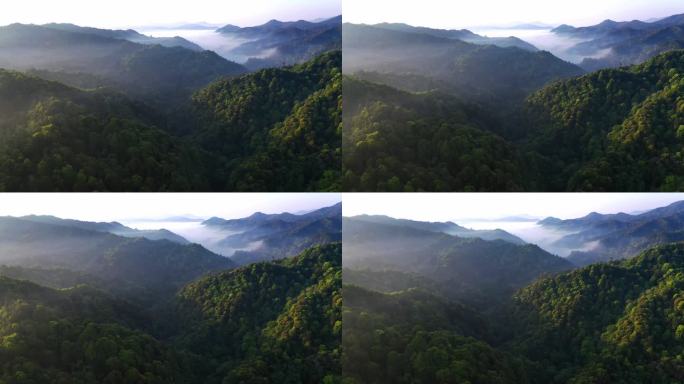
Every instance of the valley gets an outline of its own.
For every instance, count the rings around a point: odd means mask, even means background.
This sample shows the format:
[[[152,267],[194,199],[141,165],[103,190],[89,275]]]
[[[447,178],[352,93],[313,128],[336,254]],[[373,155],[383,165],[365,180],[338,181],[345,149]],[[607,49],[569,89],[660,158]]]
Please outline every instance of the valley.
[[[677,148],[681,145],[678,132],[683,123],[681,113],[682,38],[676,32],[683,20],[679,14],[653,21],[614,22],[609,20],[593,26],[577,28],[563,25],[526,34],[525,29],[483,30],[494,36],[478,35],[478,30],[426,28],[403,23],[343,24],[345,103],[343,125],[343,185],[346,190],[363,192],[536,191],[678,191],[683,174]],[[537,47],[525,40],[526,36],[537,36],[541,44]]]
[[[683,208],[680,200],[661,207],[647,195],[619,195],[619,205],[624,208],[636,205],[650,208],[634,214],[611,210],[572,218],[565,212],[562,219],[548,216],[535,223],[550,233],[564,233],[549,244],[568,249],[594,244],[593,250],[581,254],[577,250],[562,258],[526,241],[524,230],[519,237],[499,229],[497,238],[491,238],[491,229],[470,229],[468,237],[459,236],[453,229],[463,227],[451,222],[399,219],[381,215],[394,211],[403,217],[443,216],[444,208],[427,198],[415,198],[401,210],[402,195],[345,200],[345,209],[357,215],[344,217],[343,250],[343,376],[351,383],[517,383],[678,382],[684,373],[679,346],[684,312],[679,304],[684,246],[677,236],[683,229],[677,218]],[[538,215],[541,210],[533,205],[552,207],[552,200],[539,193],[534,203],[515,194],[478,200],[475,194],[445,195],[441,202],[451,199],[456,217],[463,217],[458,208],[493,213],[498,206],[508,206],[505,221]],[[574,198],[565,193],[569,210],[600,205],[587,194]],[[514,217],[515,209],[534,209]],[[367,215],[359,215],[364,207],[372,207]],[[493,217],[488,225],[493,229],[498,223]]]
[[[236,248],[243,241],[259,241],[262,245],[224,255],[218,254],[185,237],[161,227],[165,221],[157,221],[157,229],[137,229],[117,222],[64,219],[49,215],[2,216],[0,224],[0,382],[105,383],[239,383],[247,381],[298,383],[336,382],[340,380],[341,330],[341,204],[299,214],[258,212],[246,218],[226,220],[206,217],[199,225]],[[213,225],[230,226],[230,230],[209,228]],[[211,249],[209,236],[200,236]],[[312,206],[302,200],[295,206]]]
[[[0,167],[0,191],[149,191],[336,191],[340,189],[341,146],[341,21],[340,17],[318,22],[271,22],[264,25],[215,34],[245,34],[258,48],[244,50],[244,55],[259,64],[237,63],[182,37],[152,37],[130,29],[125,30],[84,27],[66,23],[32,24],[14,23],[0,28]],[[262,56],[257,49],[269,49],[274,56]]]

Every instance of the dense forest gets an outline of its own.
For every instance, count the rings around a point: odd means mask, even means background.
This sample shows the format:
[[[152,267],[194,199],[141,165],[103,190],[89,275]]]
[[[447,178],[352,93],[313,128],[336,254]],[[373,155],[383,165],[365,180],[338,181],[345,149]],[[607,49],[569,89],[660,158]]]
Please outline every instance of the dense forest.
[[[628,260],[601,263],[574,270],[551,269],[522,276],[516,270],[522,260],[537,266],[552,255],[531,259],[523,253],[508,253],[505,264],[491,262],[502,251],[480,245],[477,254],[481,276],[507,276],[510,289],[487,290],[489,284],[485,278],[471,279],[469,287],[440,277],[443,266],[431,269],[419,265],[463,257],[469,246],[465,242],[445,252],[434,236],[396,225],[392,228],[372,228],[352,223],[345,226],[345,262],[343,296],[343,374],[349,383],[604,383],[672,383],[684,380],[684,370],[680,340],[684,335],[682,296],[684,291],[684,244],[678,243],[655,246]],[[467,272],[461,281],[476,272],[461,260],[459,270]],[[484,300],[472,301],[472,292],[478,292]],[[364,240],[364,234],[369,232],[379,241]],[[346,233],[350,226],[354,235],[348,241]],[[347,250],[348,243],[354,247],[351,256]],[[596,220],[594,215],[580,220]],[[660,209],[659,215],[673,208]]]
[[[269,383],[334,383],[340,380],[341,327],[341,247],[339,243],[310,248],[297,256],[276,262],[265,262],[234,269],[225,264],[219,271],[182,285],[179,291],[169,286],[154,294],[156,303],[154,310],[121,294],[112,280],[128,284],[120,277],[107,280],[76,269],[38,268],[18,266],[0,267],[0,383]],[[190,263],[170,259],[161,270],[174,265],[190,268]],[[130,255],[131,262],[139,263],[146,258],[142,255]],[[136,295],[146,291],[137,287]],[[121,267],[112,266],[110,272]]]
[[[246,68],[182,39],[158,40],[130,31],[114,31],[57,24],[41,26],[15,24],[0,28],[0,69],[0,89],[0,191],[335,191],[341,189],[341,54],[339,50],[314,49],[290,67],[270,68],[248,73]]]
[[[684,171],[678,146],[684,121],[682,114],[682,80],[684,53],[671,47],[640,64],[629,67],[605,69],[587,74],[581,68],[565,62],[546,52],[534,52],[519,46],[505,47],[470,43],[463,37],[464,31],[447,31],[388,24],[370,26],[345,24],[343,29],[345,57],[345,97],[343,147],[343,185],[346,190],[358,191],[673,191],[681,189]]]

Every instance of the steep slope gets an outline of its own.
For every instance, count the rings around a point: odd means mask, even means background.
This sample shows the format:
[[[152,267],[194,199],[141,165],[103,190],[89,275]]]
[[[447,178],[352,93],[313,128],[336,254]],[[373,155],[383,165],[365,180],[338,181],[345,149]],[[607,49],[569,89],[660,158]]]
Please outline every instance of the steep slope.
[[[83,287],[60,291],[44,288],[33,284],[0,277],[0,339],[2,343],[0,350],[0,380],[10,383],[19,382],[48,382],[62,384],[81,382],[116,382],[147,383],[187,381],[192,375],[178,355],[141,330],[142,319],[137,316],[128,305],[111,299],[99,293]]]
[[[341,52],[336,51],[321,55],[304,64],[282,69],[268,69],[238,78],[219,81],[198,92],[193,98],[195,110],[200,117],[199,127],[193,137],[208,150],[222,155],[228,171],[223,178],[224,188],[230,190],[279,191],[339,190],[340,147],[341,137]]]
[[[204,190],[209,188],[208,171],[210,158],[196,146],[172,137],[161,129],[160,121],[150,109],[118,94],[102,91],[83,91],[15,72],[0,70],[0,166],[0,190],[9,191],[125,191]]]
[[[677,382],[683,379],[684,367],[681,361],[681,339],[684,335],[684,308],[682,304],[684,285],[684,246],[680,243],[652,248],[631,260],[616,263],[595,265],[535,283],[518,293],[519,316],[523,329],[518,331],[520,347],[528,356],[557,372],[554,382],[565,383],[612,382]]]
[[[684,137],[684,104],[682,100],[684,61],[684,51],[673,51],[661,55],[641,65],[620,69],[604,70],[576,79],[555,83],[532,95],[528,100],[528,111],[532,121],[531,139],[533,150],[547,157],[547,171],[543,177],[549,181],[546,190],[636,191],[679,190],[684,173],[679,148]]]
[[[331,244],[312,248],[293,258],[271,263],[259,263],[207,277],[186,286],[179,294],[179,313],[183,315],[185,333],[177,339],[176,345],[206,357],[213,366],[212,372],[205,382],[210,383],[255,381],[293,383],[320,383],[340,377],[341,312],[341,244]]]
[[[524,189],[528,178],[525,174],[521,154],[510,144],[491,129],[497,125],[491,116],[481,108],[444,94],[435,92],[413,94],[349,77],[344,78],[345,105],[342,143],[344,155],[343,164],[344,174],[343,183],[345,190],[356,191],[499,191],[512,191]]]
[[[387,294],[368,291],[357,287],[345,285],[343,289],[344,309],[343,318],[344,346],[343,377],[351,383],[433,383],[437,382],[454,383],[466,382],[473,383],[533,383],[528,377],[529,364],[522,358],[496,350],[485,342],[477,339],[488,331],[482,318],[468,309],[419,290],[412,290]]]

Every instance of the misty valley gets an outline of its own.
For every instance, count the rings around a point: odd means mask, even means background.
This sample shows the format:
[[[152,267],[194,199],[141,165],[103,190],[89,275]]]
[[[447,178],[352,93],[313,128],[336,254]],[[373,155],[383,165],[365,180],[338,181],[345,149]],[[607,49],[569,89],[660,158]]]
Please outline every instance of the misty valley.
[[[314,22],[305,21],[285,22],[274,20],[259,26],[241,28],[230,25],[211,31],[213,38],[233,47],[219,50],[221,55],[183,37],[154,37],[131,30],[112,30],[53,23],[41,25],[15,23],[0,28],[0,191],[334,191],[340,189],[341,147],[341,16]]]
[[[684,67],[684,15],[679,14],[655,20],[620,22],[610,20],[588,27],[522,25],[503,30],[436,29],[399,23],[343,24],[344,117],[343,122],[343,186],[346,191],[440,192],[461,191],[680,191],[684,174],[681,150],[684,127],[684,104],[682,82]]]
[[[132,227],[118,222],[93,222],[38,215],[0,218],[0,383],[336,383],[341,377],[341,204],[302,213],[256,214],[237,219],[177,217],[157,221],[157,229]],[[195,222],[190,233],[198,243],[168,229],[161,229],[166,222]]]
[[[372,215],[345,216],[343,220],[343,374],[348,383],[564,383],[676,383],[684,381],[684,253],[683,234],[684,202],[680,202],[639,213],[602,214],[593,212],[573,220],[550,217],[531,223],[543,230],[528,238],[529,230],[516,231],[520,236],[503,230],[470,229],[452,222],[427,222]],[[551,238],[540,247],[536,241],[547,236]],[[564,258],[546,249],[564,250]],[[529,218],[507,218],[508,223],[514,220],[531,222]]]

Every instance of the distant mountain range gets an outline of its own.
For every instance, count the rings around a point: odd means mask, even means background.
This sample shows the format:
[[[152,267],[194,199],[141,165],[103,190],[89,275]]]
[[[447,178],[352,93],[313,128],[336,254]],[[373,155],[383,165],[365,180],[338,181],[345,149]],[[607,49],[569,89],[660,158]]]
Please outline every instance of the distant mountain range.
[[[0,217],[0,264],[30,268],[57,268],[80,272],[93,276],[108,286],[118,282],[116,292],[123,296],[143,299],[145,295],[167,297],[180,287],[196,278],[209,272],[233,268],[237,265],[229,259],[215,254],[196,244],[178,243],[182,238],[167,231],[138,231],[113,223],[92,223],[41,216],[29,216],[24,218]],[[161,238],[161,240],[151,240],[146,237]]]
[[[18,367],[30,365],[23,377],[36,382],[84,382],[104,382],[123,377],[125,382],[159,381],[194,384],[214,382],[243,382],[256,379],[266,382],[278,382],[283,371],[299,382],[323,382],[340,379],[341,313],[341,245],[333,244],[310,249],[292,258],[274,263],[262,263],[225,272],[230,260],[202,251],[188,252],[188,246],[176,245],[168,241],[132,241],[145,247],[136,250],[120,237],[67,226],[85,224],[72,222],[54,225],[3,217],[0,221],[0,249],[5,252],[15,243],[15,260],[33,258],[43,249],[46,255],[38,260],[46,268],[0,267],[0,337],[13,342],[3,344],[3,363],[0,367],[0,379],[15,377]],[[46,266],[74,257],[69,269],[54,269]],[[134,279],[143,285],[125,295],[119,294]],[[172,270],[185,272],[182,286],[169,274]],[[223,260],[223,268],[206,263],[212,259]],[[80,273],[84,268],[98,274],[100,278]],[[82,254],[84,244],[91,245],[88,255]],[[158,292],[159,282],[172,285]],[[123,259],[127,259],[128,268],[121,270]],[[47,356],[61,356],[57,361]]]
[[[124,237],[142,237],[151,240],[166,240],[180,244],[189,244],[190,242],[181,236],[165,229],[153,230],[140,230],[124,226],[123,224],[116,222],[90,222],[66,219],[62,219],[52,216],[40,216],[32,215],[28,216],[19,217],[19,219],[35,222],[83,229],[113,234]]]
[[[194,45],[188,48],[189,43],[177,39],[169,40],[149,38],[132,31],[114,31],[80,27],[66,24],[49,24],[45,26],[15,24],[0,28],[0,68],[22,70],[40,70],[51,74],[51,80],[58,80],[78,86],[90,88],[108,86],[150,101],[155,100],[173,101],[177,103],[186,98],[195,90],[223,76],[238,75],[248,71],[242,66],[224,59],[211,51],[203,51]],[[79,74],[89,74],[89,84],[84,84]],[[74,83],[68,80],[77,77],[81,83]]]
[[[302,20],[290,22],[284,22],[276,20],[272,20],[262,25],[242,28],[232,25],[227,25],[216,30],[222,34],[235,38],[248,40],[230,51],[243,56],[251,57],[245,65],[251,69],[291,65],[308,60],[315,56],[327,51],[341,49],[341,40],[342,16],[332,18],[316,22]]]
[[[571,233],[556,241],[557,245],[578,250],[570,254],[567,259],[580,266],[617,259],[630,258],[647,249],[657,245],[675,242],[684,241],[684,202],[677,202],[668,206],[651,210],[637,215],[623,213],[603,215],[595,212],[581,218],[566,220],[547,218],[539,222],[544,227],[570,232]]]
[[[398,31],[413,33],[420,33],[437,37],[452,39],[480,45],[493,45],[501,47],[515,47],[534,52],[538,50],[535,46],[515,37],[489,37],[478,35],[467,29],[455,30],[447,30],[422,27],[415,27],[407,24],[399,23],[379,23],[370,26],[377,28]]]
[[[494,233],[485,231],[480,234],[490,238],[494,235],[499,238],[517,239],[513,242],[502,240],[484,240],[478,237],[478,232],[465,231],[448,223],[425,223],[377,217],[360,217],[344,218],[344,267],[354,270],[393,271],[416,274],[445,287],[443,291],[451,297],[474,304],[487,302],[486,298],[503,297],[543,275],[555,273],[573,268],[572,264],[563,259],[548,253],[534,245],[524,244],[513,236],[502,231]],[[469,238],[459,237],[445,233],[444,229],[467,234]]]
[[[393,225],[427,231],[441,233],[463,238],[479,238],[483,240],[501,240],[509,242],[513,244],[522,245],[527,243],[518,237],[500,229],[490,230],[475,230],[466,228],[458,225],[452,222],[425,222],[402,219],[397,219],[386,216],[376,216],[363,215],[351,217],[350,220],[381,224]]]
[[[661,53],[671,50],[684,48],[684,13],[648,22],[636,20],[623,22],[618,22],[611,20],[606,20],[597,25],[577,28],[567,25],[561,25],[551,31],[562,36],[567,36],[584,40],[570,49],[570,52],[585,56],[596,56],[584,59],[580,66],[588,70],[639,64]]]
[[[582,74],[583,70],[548,53],[539,51],[521,41],[515,40],[498,41],[477,36],[468,31],[441,30],[413,27],[401,24],[360,25],[345,23],[343,29],[344,70],[349,76],[362,71],[405,76],[419,75],[436,81],[439,90],[454,93],[474,101],[487,100],[498,97],[519,100],[550,81]],[[424,91],[398,86],[396,82],[383,82],[388,85],[411,91]]]
[[[185,48],[144,45],[94,34],[70,32],[35,26],[14,25],[0,28],[0,191],[152,191],[265,190],[274,191],[339,190],[341,156],[339,127],[341,120],[341,52],[324,53],[308,62],[293,67],[265,70],[239,76],[248,70],[209,51],[196,52]],[[1,68],[4,66],[26,70],[29,74]]]
[[[148,45],[154,45],[156,44],[168,47],[181,47],[196,51],[204,51],[202,47],[181,37],[153,37],[144,35],[132,29],[124,30],[111,30],[77,26],[73,24],[55,23],[41,25],[43,27],[60,31],[64,31],[78,33],[82,33],[104,37],[130,41],[136,43]]]
[[[232,233],[219,241],[217,245],[236,249],[255,248],[252,250],[245,250],[237,251],[230,259],[241,265],[267,260],[281,259],[298,253],[307,248],[317,245],[342,241],[342,205],[340,203],[333,206],[319,209],[305,214],[299,215],[289,213],[275,214],[266,214],[258,212],[246,218],[227,220],[215,217],[202,222],[207,227]]]

